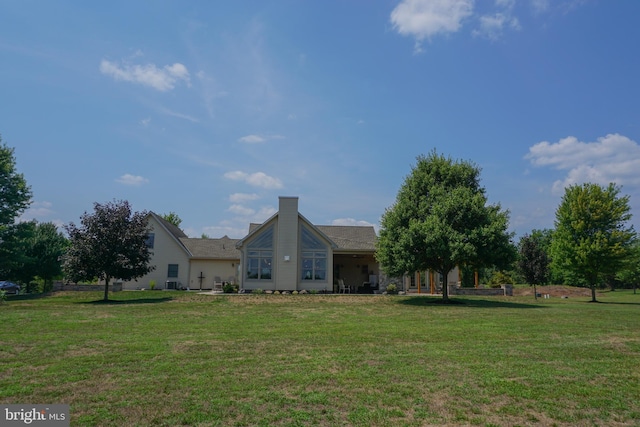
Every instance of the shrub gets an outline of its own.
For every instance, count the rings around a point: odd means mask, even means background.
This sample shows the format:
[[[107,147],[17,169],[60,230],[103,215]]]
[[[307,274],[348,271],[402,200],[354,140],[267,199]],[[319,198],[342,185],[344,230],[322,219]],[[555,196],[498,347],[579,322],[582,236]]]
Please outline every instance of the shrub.
[[[237,293],[238,291],[238,287],[235,285],[231,283],[225,283],[223,286],[223,292],[226,293]]]
[[[395,295],[398,294],[398,289],[396,285],[394,284],[389,284],[386,289],[387,294]]]
[[[494,272],[487,284],[491,286],[492,287],[494,287],[490,285],[512,284],[514,283],[514,281],[510,274],[506,272],[502,271],[498,271]]]
[[[264,290],[263,290],[259,288],[252,290],[253,295],[254,294],[264,294]]]
[[[292,295],[298,295],[298,291],[296,290],[295,289],[292,293]]]
[[[6,299],[6,291],[4,290],[0,290],[0,303],[3,303]]]
[[[310,294],[314,294],[312,295],[318,294],[318,290],[316,289],[311,289],[310,292]]]
[[[150,280],[149,283],[149,288],[150,290],[154,290],[156,286],[156,280]]]
[[[276,291],[273,292],[274,295],[280,295],[280,292],[276,290]]]

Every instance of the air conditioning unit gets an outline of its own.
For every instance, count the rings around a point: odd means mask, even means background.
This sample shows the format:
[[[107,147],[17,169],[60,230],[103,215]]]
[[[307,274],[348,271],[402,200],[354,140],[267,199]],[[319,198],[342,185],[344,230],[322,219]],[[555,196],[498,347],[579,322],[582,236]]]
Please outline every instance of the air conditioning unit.
[[[166,284],[165,289],[178,289],[178,283],[180,282],[174,281],[166,281]]]

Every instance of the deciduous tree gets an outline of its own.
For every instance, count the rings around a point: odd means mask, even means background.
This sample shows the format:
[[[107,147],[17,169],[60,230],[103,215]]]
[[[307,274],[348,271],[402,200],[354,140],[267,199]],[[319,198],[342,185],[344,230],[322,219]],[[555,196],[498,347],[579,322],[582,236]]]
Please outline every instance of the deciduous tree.
[[[111,279],[131,280],[143,276],[155,268],[149,265],[151,255],[146,244],[148,232],[147,227],[147,212],[132,212],[130,205],[127,201],[116,201],[104,204],[94,203],[94,214],[84,213],[81,217],[81,223],[79,227],[72,223],[65,226],[69,236],[70,245],[65,256],[63,267],[68,278],[75,281],[80,280],[90,280],[96,277],[105,281],[104,300],[108,300],[108,287]]]
[[[531,235],[524,235],[521,239],[518,246],[518,255],[517,267],[520,273],[529,285],[533,285],[535,298],[537,299],[537,285],[542,285],[548,283],[550,272],[549,268],[550,262],[544,246],[544,242],[540,239],[541,234],[536,235],[535,233]]]
[[[640,240],[635,238],[630,249],[630,254],[616,275],[616,279],[620,280],[624,285],[632,287],[635,295],[637,289],[640,284]]]
[[[179,228],[182,222],[182,219],[174,212],[169,212],[168,214],[164,214],[161,216],[163,219]]]
[[[463,161],[454,161],[433,151],[427,156],[418,156],[417,163],[399,190],[395,204],[386,210],[382,217],[380,235],[377,247],[377,257],[387,274],[397,276],[409,272],[433,269],[445,277],[458,265],[469,265],[475,267],[495,266],[506,267],[515,259],[515,248],[511,241],[512,234],[508,232],[508,212],[502,211],[499,205],[488,204],[484,188],[480,186],[480,169],[474,164]],[[447,283],[443,285],[443,300],[448,301]]]
[[[14,149],[4,145],[0,136],[0,232],[6,226],[13,224],[16,217],[26,209],[30,205],[32,193],[23,175],[17,172],[14,154]]]
[[[606,187],[591,183],[568,187],[556,212],[555,229],[552,242],[552,263],[568,272],[574,280],[573,284],[591,288],[592,302],[596,302],[596,288],[601,285],[604,278],[615,274],[629,257],[631,245],[637,235],[631,226],[626,225],[631,218],[629,196],[620,196],[620,187],[610,184]]]

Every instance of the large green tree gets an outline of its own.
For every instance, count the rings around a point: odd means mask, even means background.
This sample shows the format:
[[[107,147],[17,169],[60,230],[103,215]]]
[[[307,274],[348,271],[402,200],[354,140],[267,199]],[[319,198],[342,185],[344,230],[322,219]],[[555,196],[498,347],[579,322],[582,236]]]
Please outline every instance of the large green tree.
[[[435,270],[445,277],[457,266],[467,265],[477,268],[489,266],[505,267],[515,260],[515,248],[511,240],[512,234],[508,232],[508,212],[502,211],[499,205],[488,204],[484,189],[480,184],[480,169],[474,164],[464,161],[454,161],[433,151],[427,156],[418,156],[417,162],[399,190],[395,204],[386,210],[382,216],[380,234],[377,246],[377,257],[384,271],[391,276],[398,276],[412,271]],[[449,300],[447,283],[443,283],[443,301]]]
[[[147,246],[148,226],[147,212],[132,212],[130,204],[126,201],[115,201],[103,204],[94,203],[94,214],[84,213],[81,217],[81,224],[78,228],[73,222],[65,226],[69,236],[70,245],[64,258],[64,271],[68,278],[74,281],[85,280],[91,280],[97,277],[105,282],[104,301],[108,300],[108,287],[111,279],[133,280],[146,274],[155,268],[149,265],[151,255]]]
[[[12,225],[17,217],[30,205],[32,193],[23,175],[17,172],[14,154],[14,149],[4,145],[0,136],[0,233],[6,227]]]
[[[555,227],[551,248],[553,264],[558,268],[564,269],[573,280],[572,284],[591,288],[592,302],[596,302],[596,290],[603,282],[604,278],[615,275],[629,257],[631,245],[636,237],[633,227],[628,225],[631,216],[628,196],[620,196],[620,187],[610,183],[607,187],[592,183],[568,186],[556,212]]]
[[[635,295],[637,289],[640,284],[640,239],[635,239],[630,248],[630,254],[623,265],[621,269],[617,272],[616,277],[623,285],[633,287],[634,293]]]
[[[529,285],[533,285],[534,289],[534,296],[537,300],[537,285],[542,285],[548,282],[550,275],[550,262],[541,233],[533,233],[530,235],[526,234],[520,240],[518,247],[518,258],[517,265],[518,271]]]
[[[9,278],[23,285],[23,289],[28,289],[29,282],[34,278],[33,269],[35,264],[30,253],[37,224],[34,220],[30,222],[20,222],[5,227],[1,235],[0,254],[0,277],[5,278]]]
[[[32,221],[30,222],[21,222],[8,227],[4,237],[4,241],[0,249],[0,276],[9,277],[21,283],[27,292],[31,291],[31,282],[38,277],[44,281],[44,290],[50,289],[53,279],[62,274],[61,260],[67,245],[67,240],[54,223],[39,223]]]
[[[174,212],[172,211],[167,214],[162,214],[161,217],[168,222],[179,228],[182,222],[182,219]]]
[[[50,222],[36,224],[35,230],[31,247],[29,253],[34,262],[33,274],[43,280],[44,284],[44,291],[50,290],[54,279],[62,275],[62,258],[69,244],[68,240],[55,224]]]

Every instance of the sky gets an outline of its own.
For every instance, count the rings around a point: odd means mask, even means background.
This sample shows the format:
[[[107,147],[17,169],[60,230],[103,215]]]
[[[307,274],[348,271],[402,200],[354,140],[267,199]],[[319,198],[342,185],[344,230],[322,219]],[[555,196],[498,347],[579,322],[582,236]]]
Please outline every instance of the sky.
[[[181,228],[191,237],[244,237],[251,222],[261,223],[278,211],[278,196],[298,196],[300,213],[317,225],[372,225],[376,227],[419,157],[433,152],[478,165],[489,202],[510,211],[510,231],[520,236],[534,229],[553,228],[555,215],[566,186],[588,182],[621,185],[621,195],[629,196],[635,225],[640,217],[640,2],[636,0],[359,0],[126,1],[0,0],[0,134],[4,143],[15,149],[16,166],[33,190],[33,203],[19,219],[66,224],[93,210],[93,204],[127,199],[136,211],[175,212],[182,220]]]

